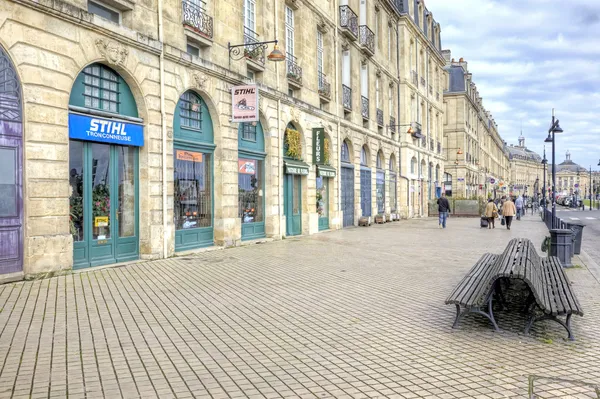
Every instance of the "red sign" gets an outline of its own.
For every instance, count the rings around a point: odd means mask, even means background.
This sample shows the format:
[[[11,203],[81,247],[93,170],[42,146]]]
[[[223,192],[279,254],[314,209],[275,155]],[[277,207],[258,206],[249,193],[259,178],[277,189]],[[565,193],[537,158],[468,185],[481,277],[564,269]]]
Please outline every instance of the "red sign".
[[[238,162],[238,167],[239,173],[252,175],[256,174],[256,160],[243,159],[239,159]]]
[[[191,151],[177,150],[176,153],[176,159],[179,160],[189,161],[201,163],[202,161],[202,153],[192,152]]]
[[[258,97],[258,89],[256,85],[245,85],[243,86],[238,86],[232,87],[232,122],[259,122]]]

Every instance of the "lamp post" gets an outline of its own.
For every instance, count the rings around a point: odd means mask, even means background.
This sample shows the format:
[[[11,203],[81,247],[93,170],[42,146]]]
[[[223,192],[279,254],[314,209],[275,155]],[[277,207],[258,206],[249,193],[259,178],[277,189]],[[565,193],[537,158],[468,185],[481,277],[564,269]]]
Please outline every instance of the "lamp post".
[[[544,216],[545,214],[545,210],[547,206],[546,195],[547,190],[546,185],[546,172],[547,166],[546,166],[548,161],[546,158],[545,146],[544,145],[544,150],[542,162],[543,168],[543,196]]]
[[[563,129],[559,125],[559,120],[555,118],[554,110],[553,108],[552,115],[552,124],[548,132],[548,136],[545,140],[545,142],[552,142],[552,229],[554,229],[558,226],[555,226],[556,212],[556,173],[555,150],[555,133],[562,133]]]
[[[273,43],[274,47],[271,53],[266,57],[270,61],[277,62],[281,62],[286,59],[285,55],[278,49],[278,40],[273,40],[269,41],[249,41],[248,43],[232,45],[231,43],[228,43],[228,47],[229,59],[239,60],[245,57],[247,52],[252,52],[260,50],[267,49],[269,44]]]

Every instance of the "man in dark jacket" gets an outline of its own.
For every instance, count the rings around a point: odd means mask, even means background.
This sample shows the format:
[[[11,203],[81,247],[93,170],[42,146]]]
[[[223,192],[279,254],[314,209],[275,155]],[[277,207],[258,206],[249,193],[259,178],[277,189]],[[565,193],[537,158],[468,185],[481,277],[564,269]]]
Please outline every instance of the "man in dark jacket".
[[[446,223],[450,210],[450,206],[449,202],[445,196],[445,193],[442,193],[441,197],[437,200],[439,216],[439,228],[446,228]]]

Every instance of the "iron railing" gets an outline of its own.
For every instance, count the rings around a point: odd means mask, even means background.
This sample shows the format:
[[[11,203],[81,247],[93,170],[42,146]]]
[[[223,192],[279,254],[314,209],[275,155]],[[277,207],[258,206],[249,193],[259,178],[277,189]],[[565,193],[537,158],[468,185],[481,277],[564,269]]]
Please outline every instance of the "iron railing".
[[[369,99],[363,96],[361,96],[361,114],[364,120],[365,119],[369,119]]]
[[[421,146],[426,148],[427,146],[427,137],[425,136],[424,135],[421,139]]]
[[[389,121],[390,127],[390,131],[394,133],[396,132],[396,122],[395,117],[391,116],[390,117],[390,123]]]
[[[417,72],[413,70],[412,72],[411,70],[411,76],[412,82],[414,85],[418,85],[418,76]]]
[[[360,37],[359,41],[361,46],[371,54],[375,54],[375,36],[372,30],[366,25],[362,25],[358,28],[360,28]]]
[[[420,79],[421,85],[426,86],[426,81],[424,77],[421,77]]]
[[[320,95],[324,97],[329,98],[331,97],[331,84],[327,81],[326,76],[326,75],[321,72],[318,72],[318,90]]]
[[[265,62],[265,47],[261,44],[256,44],[260,42],[258,39],[259,35],[251,29],[244,27],[244,45],[245,43],[244,51],[245,57],[259,63],[264,64]]]
[[[198,4],[187,1],[182,1],[183,13],[183,24],[190,27],[199,34],[212,40],[213,36],[213,18],[206,13],[204,1]]]
[[[287,73],[287,78],[295,82],[300,85],[302,84],[302,68],[298,65],[296,57],[291,54],[287,53],[286,55]]]
[[[352,89],[346,85],[342,85],[342,100],[343,108],[349,111],[353,110],[352,109]]]
[[[340,26],[350,32],[354,38],[354,39],[358,38],[358,18],[356,13],[347,5],[342,5],[344,6],[340,6]]]
[[[376,110],[376,117],[378,126],[382,126],[384,125],[383,110],[382,110],[378,108]]]

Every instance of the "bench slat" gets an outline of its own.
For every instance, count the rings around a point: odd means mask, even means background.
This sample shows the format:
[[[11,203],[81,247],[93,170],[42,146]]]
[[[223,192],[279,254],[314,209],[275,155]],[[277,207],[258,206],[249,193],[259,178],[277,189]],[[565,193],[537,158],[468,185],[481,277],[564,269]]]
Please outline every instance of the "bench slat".
[[[558,258],[554,257],[550,258],[556,288],[559,293],[563,306],[563,310],[565,314],[577,314],[583,316],[583,311],[575,295],[570,282]]]
[[[459,283],[446,300],[445,304],[458,304],[465,307],[470,307],[477,306],[479,298],[487,285],[486,281],[489,281],[492,271],[491,266],[496,263],[498,255],[485,253],[478,261],[465,277]]]

